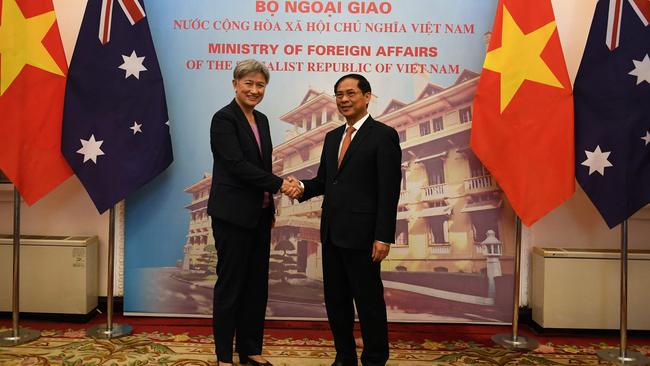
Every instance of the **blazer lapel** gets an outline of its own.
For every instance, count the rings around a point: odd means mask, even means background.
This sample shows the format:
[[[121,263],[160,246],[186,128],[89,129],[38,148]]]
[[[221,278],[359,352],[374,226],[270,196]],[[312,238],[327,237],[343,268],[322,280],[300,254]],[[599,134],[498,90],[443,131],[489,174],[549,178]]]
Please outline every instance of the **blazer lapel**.
[[[261,160],[262,157],[260,153],[260,149],[258,148],[257,141],[253,132],[252,128],[249,123],[240,107],[234,99],[232,100],[231,105],[234,111],[237,118],[238,122],[250,138],[256,149]],[[261,135],[259,140],[262,140]],[[258,129],[259,131],[259,124]],[[256,122],[257,124],[257,119]]]
[[[361,144],[363,139],[370,133],[372,126],[373,121],[370,116],[363,124],[360,129],[356,133],[353,138],[343,159],[339,168],[339,170],[343,169],[350,157],[354,152],[355,149]]]
[[[271,166],[271,158],[272,148],[271,143],[270,128],[268,123],[265,119],[261,118],[256,118],[256,121],[260,137],[260,149],[262,152],[261,157],[265,165]]]

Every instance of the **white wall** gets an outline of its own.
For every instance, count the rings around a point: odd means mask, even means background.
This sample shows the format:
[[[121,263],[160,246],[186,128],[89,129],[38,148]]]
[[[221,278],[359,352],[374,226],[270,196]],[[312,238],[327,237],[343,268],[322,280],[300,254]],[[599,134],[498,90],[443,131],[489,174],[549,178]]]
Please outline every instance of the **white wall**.
[[[76,177],[71,177],[49,194],[30,207],[23,201],[20,208],[21,214],[20,229],[21,235],[68,235],[73,236],[77,235],[88,236],[97,235],[99,239],[99,287],[101,296],[106,296],[107,271],[108,214],[99,215],[87,194]],[[0,184],[0,233],[7,234],[13,234],[13,186],[8,184]],[[20,271],[38,270],[26,268]]]

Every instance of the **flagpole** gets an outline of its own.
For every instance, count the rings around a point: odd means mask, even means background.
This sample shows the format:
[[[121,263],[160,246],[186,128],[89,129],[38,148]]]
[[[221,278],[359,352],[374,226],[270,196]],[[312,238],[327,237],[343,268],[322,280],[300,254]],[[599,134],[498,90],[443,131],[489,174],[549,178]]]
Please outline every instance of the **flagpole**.
[[[614,348],[599,350],[597,354],[599,358],[613,363],[619,365],[643,365],[650,364],[650,360],[641,353],[627,350],[627,300],[628,246],[628,221],[626,220],[621,223],[621,246],[620,301],[620,348]]]
[[[114,276],[114,264],[115,242],[115,211],[114,206],[109,209],[109,236],[107,286],[107,323],[98,325],[91,328],[87,331],[87,335],[95,338],[110,339],[128,335],[132,333],[133,328],[128,324],[113,324],[113,298]]]
[[[520,217],[516,215],[515,260],[514,283],[512,326],[512,334],[505,333],[493,335],[491,338],[494,342],[508,349],[525,350],[533,350],[537,348],[539,344],[535,339],[529,337],[518,335],[519,310],[520,298],[520,287],[521,249],[522,224]]]
[[[14,185],[14,216],[13,249],[13,279],[12,310],[12,330],[0,333],[0,346],[14,346],[27,343],[40,337],[40,331],[19,327],[19,308],[20,264],[20,209],[21,199],[17,188]]]

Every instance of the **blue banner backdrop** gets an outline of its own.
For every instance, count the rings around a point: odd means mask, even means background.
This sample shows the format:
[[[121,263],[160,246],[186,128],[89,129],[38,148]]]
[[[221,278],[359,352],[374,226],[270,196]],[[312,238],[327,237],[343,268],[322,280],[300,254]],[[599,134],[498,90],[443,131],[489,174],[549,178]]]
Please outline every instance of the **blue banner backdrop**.
[[[274,145],[274,172],[281,176],[312,177],[316,173],[324,134],[343,123],[332,95],[334,82],[345,73],[360,72],[370,80],[374,95],[370,108],[373,117],[397,129],[403,151],[403,190],[400,199],[396,243],[382,266],[390,321],[507,323],[511,316],[514,242],[514,215],[502,192],[469,148],[469,136],[472,123],[472,103],[497,2],[469,0],[353,1],[262,1],[244,0],[235,2],[155,0],[145,4],[166,87],[175,161],[161,176],[127,200],[125,219],[125,313],[132,314],[209,316],[217,259],[206,208],[212,164],[209,142],[209,125],[214,112],[232,100],[232,70],[237,61],[255,57],[271,69],[271,80],[259,109],[269,117]],[[302,204],[277,195],[278,217],[273,233],[268,316],[274,318],[325,319],[318,228],[321,202],[316,198]]]

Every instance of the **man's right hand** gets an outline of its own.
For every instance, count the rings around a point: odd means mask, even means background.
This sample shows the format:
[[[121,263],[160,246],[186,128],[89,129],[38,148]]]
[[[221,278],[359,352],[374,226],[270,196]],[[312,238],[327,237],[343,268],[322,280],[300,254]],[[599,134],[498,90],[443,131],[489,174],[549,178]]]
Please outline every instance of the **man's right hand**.
[[[300,184],[299,180],[292,176],[290,176],[283,180],[281,192],[289,197],[289,198],[296,199],[301,197],[304,191]]]

